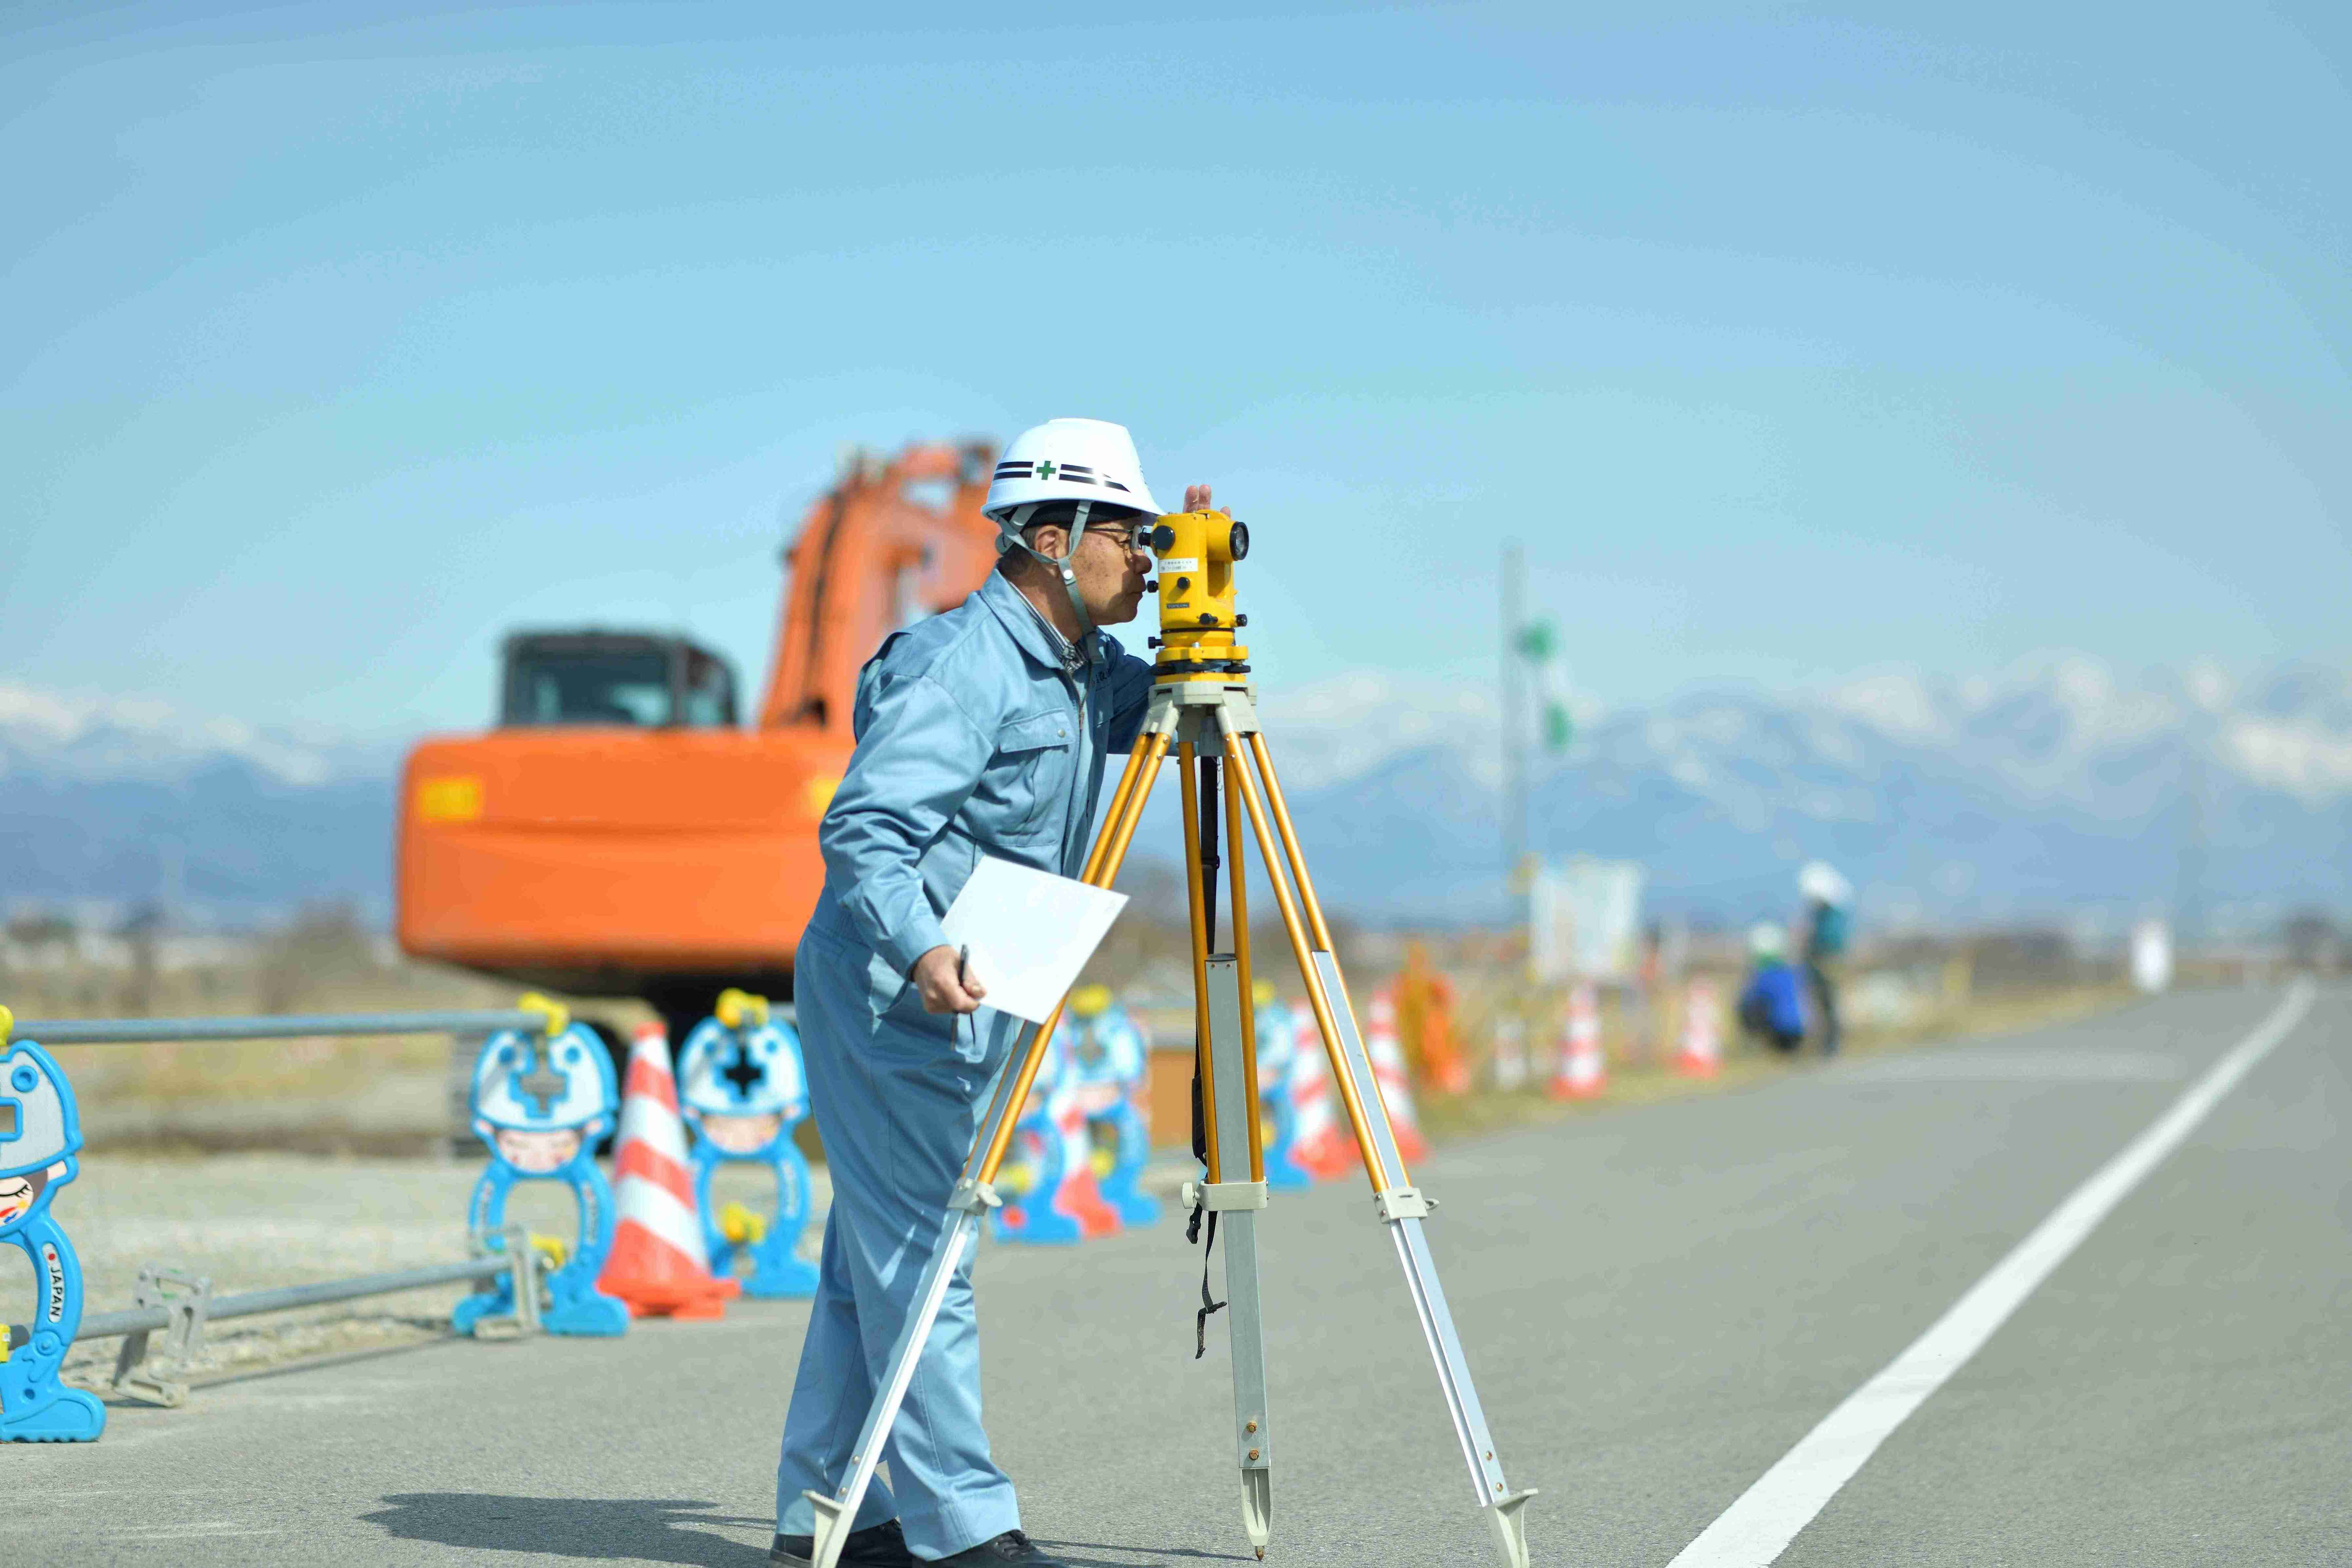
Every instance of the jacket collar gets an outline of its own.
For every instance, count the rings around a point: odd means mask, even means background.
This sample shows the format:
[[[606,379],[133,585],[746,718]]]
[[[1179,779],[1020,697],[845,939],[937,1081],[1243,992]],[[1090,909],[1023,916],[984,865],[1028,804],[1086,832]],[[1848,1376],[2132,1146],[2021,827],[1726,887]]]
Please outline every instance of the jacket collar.
[[[1066,672],[1070,669],[1063,656],[1059,638],[1050,626],[1001,572],[992,570],[977,596],[994,614],[1021,651],[1034,662],[1051,671]],[[1099,663],[1112,646],[1099,630],[1089,640],[1092,648],[1080,645],[1089,662]]]

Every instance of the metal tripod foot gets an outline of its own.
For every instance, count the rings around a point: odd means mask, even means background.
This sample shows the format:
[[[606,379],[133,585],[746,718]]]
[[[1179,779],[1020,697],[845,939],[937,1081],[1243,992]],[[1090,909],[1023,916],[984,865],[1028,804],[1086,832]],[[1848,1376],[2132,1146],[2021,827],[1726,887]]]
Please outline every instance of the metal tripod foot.
[[[1271,1537],[1271,1471],[1263,1468],[1244,1468],[1240,1472],[1244,1496],[1243,1509],[1245,1530],[1257,1558],[1263,1560]]]
[[[1528,1568],[1529,1559],[1523,1512],[1526,1503],[1537,1494],[1538,1489],[1527,1489],[1498,1500],[1492,1506],[1489,1518],[1506,1568]]]

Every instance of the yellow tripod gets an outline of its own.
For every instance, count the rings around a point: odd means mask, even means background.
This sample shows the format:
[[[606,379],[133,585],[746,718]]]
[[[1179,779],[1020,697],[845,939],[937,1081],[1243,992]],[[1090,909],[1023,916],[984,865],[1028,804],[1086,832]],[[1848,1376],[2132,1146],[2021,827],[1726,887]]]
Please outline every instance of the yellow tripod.
[[[1253,836],[1297,963],[1378,1212],[1394,1244],[1474,1487],[1508,1568],[1528,1568],[1523,1508],[1534,1490],[1509,1490],[1421,1226],[1432,1205],[1409,1182],[1255,709],[1244,647],[1234,643],[1232,563],[1247,554],[1246,528],[1216,512],[1163,517],[1151,540],[1160,565],[1160,648],[1150,709],[1082,876],[1091,885],[1115,882],[1163,763],[1175,752],[1182,793],[1205,1181],[1186,1185],[1185,1203],[1223,1220],[1237,1456],[1247,1536],[1261,1559],[1271,1539],[1272,1425],[1267,1408],[1255,1220],[1267,1203],[1257,1086],[1244,846]],[[816,1568],[835,1568],[964,1245],[997,1196],[992,1186],[1062,1010],[1026,1032],[1007,1064],[943,1217],[940,1236],[842,1483],[832,1496],[806,1492],[814,1507]],[[1232,952],[1213,952],[1220,827],[1230,897]]]

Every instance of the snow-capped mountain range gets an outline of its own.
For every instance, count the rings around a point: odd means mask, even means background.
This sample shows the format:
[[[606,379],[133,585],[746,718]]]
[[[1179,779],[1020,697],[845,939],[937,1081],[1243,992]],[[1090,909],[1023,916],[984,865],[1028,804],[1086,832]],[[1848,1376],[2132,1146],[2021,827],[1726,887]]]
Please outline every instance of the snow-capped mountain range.
[[[1988,676],[1951,680],[1890,668],[1801,692],[1706,691],[1609,714],[1587,705],[1570,752],[1535,762],[1530,787],[1531,841],[1545,855],[1584,853],[1643,861],[1658,910],[1734,920],[1786,907],[1795,866],[1816,856],[1836,862],[1859,886],[1864,916],[1901,923],[2095,916],[2107,925],[2184,900],[2194,921],[2245,927],[2302,904],[2352,909],[2352,671],[2302,664],[2237,682],[2210,666],[2125,678],[2092,658],[2044,655]],[[170,900],[229,920],[262,918],[308,900],[348,897],[380,917],[388,910],[394,755],[383,749],[182,714],[156,701],[77,701],[0,682],[0,903]],[[1380,921],[1486,920],[1502,909],[1500,720],[1493,690],[1368,670],[1265,695],[1265,718],[1326,902]]]

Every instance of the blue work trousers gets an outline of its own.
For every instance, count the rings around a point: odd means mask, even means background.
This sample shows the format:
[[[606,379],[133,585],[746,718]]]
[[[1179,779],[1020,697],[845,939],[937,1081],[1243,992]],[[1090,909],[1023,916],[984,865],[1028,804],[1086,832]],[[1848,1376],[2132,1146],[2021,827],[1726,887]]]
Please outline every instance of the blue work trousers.
[[[838,1487],[916,1293],[995,1075],[1018,1027],[1018,1020],[987,1010],[958,1021],[922,1015],[913,987],[877,1016],[869,999],[867,950],[813,927],[800,947],[795,997],[814,1115],[825,1147],[834,1193],[824,1235],[819,1283],[786,1419],[778,1475],[779,1533],[810,1535],[814,1514],[803,1490],[828,1494]],[[851,1527],[861,1530],[898,1517],[912,1552],[923,1558],[947,1557],[1020,1525],[1013,1483],[993,1462],[982,1419],[978,1334],[970,1272],[976,1237],[965,1248],[885,1450],[889,1485],[877,1473]]]

